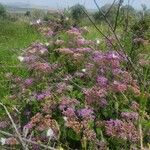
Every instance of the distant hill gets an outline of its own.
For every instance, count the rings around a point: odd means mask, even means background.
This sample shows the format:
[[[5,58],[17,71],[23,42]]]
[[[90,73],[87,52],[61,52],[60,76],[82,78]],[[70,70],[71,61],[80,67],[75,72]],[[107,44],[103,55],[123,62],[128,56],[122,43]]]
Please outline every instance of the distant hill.
[[[46,11],[50,9],[51,8],[49,8],[46,6],[37,6],[29,3],[19,2],[13,2],[9,3],[3,3],[5,4],[1,3],[6,7],[7,11],[13,12],[11,11],[16,12],[24,12],[28,10],[37,9],[39,9],[46,10]]]

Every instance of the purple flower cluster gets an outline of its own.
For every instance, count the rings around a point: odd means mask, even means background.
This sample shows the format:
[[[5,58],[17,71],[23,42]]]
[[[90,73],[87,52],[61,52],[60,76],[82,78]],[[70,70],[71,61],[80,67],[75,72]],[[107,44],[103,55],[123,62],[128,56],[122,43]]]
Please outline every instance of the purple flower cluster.
[[[28,69],[32,70],[42,73],[51,73],[56,69],[58,65],[57,64],[53,64],[38,62],[36,62],[28,67],[30,68]]]
[[[108,79],[102,76],[98,76],[97,78],[97,82],[99,86],[103,87],[107,87],[108,83]]]
[[[43,100],[50,97],[51,96],[51,92],[49,90],[45,90],[47,91],[43,91],[42,93],[35,94],[35,98],[39,101]]]
[[[117,82],[119,81],[114,81],[112,85],[112,90],[116,92],[125,92],[127,89],[127,85],[125,83]]]
[[[75,36],[80,37],[81,35],[81,31],[78,29],[74,27],[71,28],[71,29],[67,31],[67,34],[73,37]]]
[[[84,90],[85,96],[85,100],[88,105],[98,104],[100,107],[105,107],[107,104],[107,100],[106,102],[105,98],[107,94],[106,90],[102,88],[100,88],[96,86],[90,89],[86,89]]]
[[[78,111],[78,115],[85,119],[89,119],[90,120],[95,118],[93,110],[89,108],[84,108],[79,110]]]
[[[139,136],[138,131],[135,126],[132,122],[124,122],[120,120],[109,120],[111,121],[106,121],[105,125],[106,131],[106,133],[107,135],[118,139],[127,140],[130,142],[138,142],[139,140]]]
[[[59,109],[62,111],[67,108],[71,108],[70,107],[72,108],[76,108],[74,107],[77,106],[80,102],[75,99],[71,99],[67,97],[62,97],[60,101]]]
[[[24,81],[24,82],[26,86],[29,86],[33,84],[34,80],[33,78],[29,78]]]
[[[48,36],[53,36],[54,34],[55,33],[51,30],[50,30],[45,34]]]
[[[43,55],[48,53],[48,50],[44,44],[40,43],[33,43],[26,51],[26,55]]]
[[[137,121],[139,117],[139,114],[136,112],[122,112],[121,114],[122,118],[126,119],[128,121]]]

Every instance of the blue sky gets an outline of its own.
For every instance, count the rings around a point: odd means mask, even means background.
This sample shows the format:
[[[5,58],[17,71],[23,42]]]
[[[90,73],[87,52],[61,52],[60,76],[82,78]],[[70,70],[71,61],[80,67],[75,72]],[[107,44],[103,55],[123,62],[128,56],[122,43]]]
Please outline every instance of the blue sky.
[[[71,6],[77,3],[84,4],[87,8],[91,9],[95,8],[95,6],[93,0],[0,0],[0,2],[5,3],[12,3],[21,2],[28,3],[32,5],[33,3],[33,5],[48,6],[50,8],[59,8]],[[141,8],[141,4],[144,4],[148,7],[146,8],[150,8],[150,0],[129,0],[131,5],[137,9],[140,9]],[[102,6],[107,3],[112,3],[113,0],[97,0],[97,2],[98,2],[100,6]],[[124,0],[124,4],[125,2],[127,5],[128,0]]]

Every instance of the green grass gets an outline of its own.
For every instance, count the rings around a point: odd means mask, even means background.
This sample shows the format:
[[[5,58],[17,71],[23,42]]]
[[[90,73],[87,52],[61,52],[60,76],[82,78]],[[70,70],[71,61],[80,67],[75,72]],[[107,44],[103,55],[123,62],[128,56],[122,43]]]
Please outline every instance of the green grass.
[[[12,72],[15,74],[21,75],[25,75],[26,73],[26,71],[24,69],[17,67],[18,63],[17,57],[22,50],[33,42],[37,40],[41,40],[42,39],[38,32],[32,27],[25,23],[21,22],[20,22],[1,21],[0,22],[0,98],[6,95],[9,91],[8,85],[7,82],[4,77],[7,72]]]

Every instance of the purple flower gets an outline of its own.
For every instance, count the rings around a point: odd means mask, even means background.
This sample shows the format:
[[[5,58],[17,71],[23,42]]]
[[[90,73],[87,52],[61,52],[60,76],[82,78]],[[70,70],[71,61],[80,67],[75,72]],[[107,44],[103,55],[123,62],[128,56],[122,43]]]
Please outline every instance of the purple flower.
[[[116,68],[112,70],[112,71],[114,75],[119,75],[123,73],[123,72],[120,68]]]
[[[69,107],[69,108],[64,109],[62,113],[64,114],[62,115],[66,115],[64,116],[71,118],[72,117],[76,117],[75,110],[73,108]]]
[[[92,52],[92,49],[90,48],[78,48],[77,47],[76,52],[83,53],[88,53]]]
[[[29,55],[31,56],[25,56],[23,62],[28,64],[31,63],[35,62],[37,59],[37,57],[33,55]]]
[[[49,36],[53,36],[54,34],[55,33],[51,30],[49,30],[46,35]]]
[[[38,94],[36,98],[37,100],[41,100],[45,98],[45,93],[41,93],[43,94]]]
[[[103,108],[107,106],[108,104],[107,100],[105,98],[101,98],[103,99],[100,99],[100,107]]]
[[[121,58],[119,54],[115,51],[110,51],[105,54],[106,58],[106,59],[111,60],[120,60]]]
[[[119,81],[115,81],[114,80],[113,85],[112,87],[115,92],[125,92],[127,89],[127,85],[125,83],[117,82]]]
[[[106,56],[102,53],[98,51],[95,51],[93,54],[92,59],[93,61],[99,64],[100,64],[104,61],[105,57]]]
[[[110,121],[106,121],[105,126],[106,130],[106,134],[109,136],[113,137],[114,138],[120,139],[127,140],[130,142],[138,142],[139,140],[139,132],[136,128],[134,124],[131,122],[124,122],[120,120],[116,119],[118,120],[113,120],[111,119]]]
[[[133,111],[137,111],[138,110],[140,106],[139,105],[136,101],[134,101],[131,103],[131,107],[130,107]]]
[[[135,112],[122,112],[121,115],[124,119],[132,121],[137,121],[139,117],[139,114]]]
[[[41,92],[43,93],[35,94],[35,98],[39,101],[49,97],[51,96],[51,92],[47,90],[48,91]]]
[[[89,119],[94,119],[96,117],[92,114],[94,114],[93,110],[89,108],[84,108],[80,110],[78,110],[79,117],[80,115],[82,118]]]
[[[106,90],[102,88],[98,87],[94,86],[96,87],[94,87],[90,89],[85,89],[84,92],[85,96],[85,100],[88,105],[99,104],[100,106],[100,99],[105,98],[105,97],[107,94]]]
[[[33,84],[33,80],[34,79],[31,78],[27,79],[24,81],[25,85],[29,86]]]
[[[28,129],[32,129],[34,125],[31,123],[29,123],[25,125],[24,128]]]
[[[0,127],[1,129],[5,128],[9,125],[7,121],[1,121],[0,123]]]
[[[108,83],[108,79],[103,76],[98,76],[97,79],[98,86],[99,85],[102,87],[106,87]]]
[[[80,102],[75,99],[71,99],[67,97],[62,97],[60,102],[59,109],[62,111],[67,108],[73,108],[77,105],[80,104],[78,103]]]

